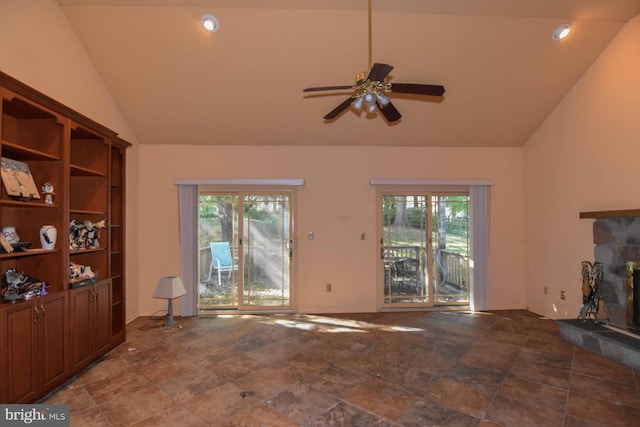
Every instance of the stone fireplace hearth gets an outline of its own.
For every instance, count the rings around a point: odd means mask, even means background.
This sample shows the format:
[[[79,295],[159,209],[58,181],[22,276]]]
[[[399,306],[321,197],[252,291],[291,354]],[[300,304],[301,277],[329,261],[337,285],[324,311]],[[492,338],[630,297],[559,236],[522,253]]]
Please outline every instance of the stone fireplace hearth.
[[[640,325],[638,321],[640,313],[633,314],[633,288],[631,280],[634,274],[640,278],[640,210],[623,210],[625,211],[582,212],[580,218],[595,219],[593,224],[594,260],[604,264],[604,278],[601,290],[610,323],[609,327],[597,324],[591,319],[585,321],[573,319],[559,321],[562,337],[575,344],[636,369],[640,369]],[[580,307],[576,302],[576,313]],[[636,312],[640,305],[636,302]],[[581,267],[576,265],[577,270]]]

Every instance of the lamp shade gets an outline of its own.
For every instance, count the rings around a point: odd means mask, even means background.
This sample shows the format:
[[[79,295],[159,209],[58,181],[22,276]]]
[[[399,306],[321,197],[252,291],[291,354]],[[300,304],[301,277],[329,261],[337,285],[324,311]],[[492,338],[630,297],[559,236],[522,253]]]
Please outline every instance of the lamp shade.
[[[165,276],[167,277],[162,277],[159,281],[154,294],[153,297],[156,298],[174,299],[186,294],[186,291],[183,285],[182,279],[178,276]]]

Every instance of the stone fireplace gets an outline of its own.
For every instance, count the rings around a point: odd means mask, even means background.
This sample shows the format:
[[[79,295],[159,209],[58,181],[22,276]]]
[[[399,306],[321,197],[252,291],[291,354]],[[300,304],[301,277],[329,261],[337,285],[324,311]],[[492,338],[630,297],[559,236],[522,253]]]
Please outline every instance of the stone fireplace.
[[[558,320],[561,337],[574,344],[640,371],[640,297],[633,298],[633,289],[640,290],[640,210],[626,210],[624,211],[589,212],[580,213],[580,218],[594,219],[593,228],[593,236],[595,260],[604,264],[604,274],[602,286],[602,294],[611,326],[597,323],[592,320],[564,319]],[[579,271],[580,265],[574,267]]]
[[[640,279],[640,225],[640,211],[621,211],[582,213],[580,218],[594,218],[593,229],[594,254],[595,260],[604,264],[604,282],[602,288],[602,293],[611,325],[622,329],[640,332],[640,326],[637,322],[638,318],[634,321],[633,310],[633,277],[636,276],[636,280]]]

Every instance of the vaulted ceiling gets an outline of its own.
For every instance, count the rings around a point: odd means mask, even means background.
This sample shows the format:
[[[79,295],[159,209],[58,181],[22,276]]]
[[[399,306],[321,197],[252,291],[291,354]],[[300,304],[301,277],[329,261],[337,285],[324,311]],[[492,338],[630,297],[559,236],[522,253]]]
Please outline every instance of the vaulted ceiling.
[[[96,68],[141,144],[302,145],[382,145],[464,147],[521,147],[628,20],[640,13],[640,0],[372,0],[372,61],[394,65],[388,81],[445,85],[446,92],[440,100],[397,94],[391,99],[403,118],[394,124],[387,123],[379,113],[368,115],[350,108],[336,120],[326,123],[322,117],[349,96],[349,91],[311,94],[301,92],[304,87],[353,84],[355,75],[368,69],[368,33],[367,0],[57,0]],[[218,17],[220,30],[209,34],[200,26],[200,17],[207,12]],[[563,41],[552,41],[552,31],[562,23],[572,24],[572,34]]]

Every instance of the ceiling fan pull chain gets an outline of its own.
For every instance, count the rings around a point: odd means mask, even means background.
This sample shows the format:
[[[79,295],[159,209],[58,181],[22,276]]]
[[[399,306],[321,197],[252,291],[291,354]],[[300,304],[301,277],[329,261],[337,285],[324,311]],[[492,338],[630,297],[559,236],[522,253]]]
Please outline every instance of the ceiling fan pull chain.
[[[371,69],[372,65],[372,11],[371,13],[372,5],[372,0],[368,0],[368,68]]]

